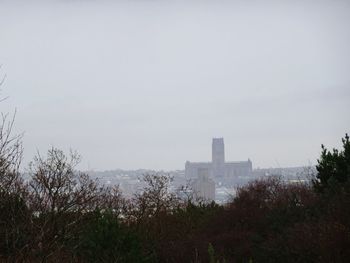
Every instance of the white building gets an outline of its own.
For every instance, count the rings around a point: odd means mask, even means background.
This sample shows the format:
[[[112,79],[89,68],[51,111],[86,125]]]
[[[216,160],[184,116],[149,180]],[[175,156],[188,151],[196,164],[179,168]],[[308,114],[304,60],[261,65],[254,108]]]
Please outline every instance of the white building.
[[[197,179],[200,173],[203,173],[203,171],[207,171],[208,177],[213,179],[216,183],[220,182],[224,184],[234,184],[236,180],[240,177],[247,177],[251,176],[252,172],[252,163],[249,158],[247,161],[231,162],[225,162],[225,155],[224,142],[223,138],[213,138],[212,145],[212,162],[191,162],[187,161],[185,165],[185,175],[187,179]]]
[[[198,177],[197,179],[193,181],[192,188],[194,196],[197,201],[201,201],[208,202],[215,200],[215,182],[211,179],[209,178],[208,169],[203,168],[205,169],[199,169],[198,173]]]

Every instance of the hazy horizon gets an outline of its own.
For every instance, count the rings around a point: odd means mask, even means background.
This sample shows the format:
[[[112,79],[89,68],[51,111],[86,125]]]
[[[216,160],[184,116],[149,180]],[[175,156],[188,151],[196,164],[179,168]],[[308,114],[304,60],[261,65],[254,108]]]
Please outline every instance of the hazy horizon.
[[[136,169],[140,168],[160,170],[184,169],[185,161],[211,161],[211,138],[224,137],[227,161],[252,160],[254,167],[288,167],[315,164],[323,144],[330,148],[340,148],[342,138],[349,131],[350,79],[350,30],[350,1],[313,1],[169,1],[100,1],[36,0],[30,1],[0,0],[0,77],[6,74],[5,82],[1,87],[1,95],[9,98],[1,103],[1,112],[13,112],[17,109],[15,132],[24,132],[24,167],[39,150],[43,155],[51,145],[66,150],[72,148],[82,155],[81,170]]]

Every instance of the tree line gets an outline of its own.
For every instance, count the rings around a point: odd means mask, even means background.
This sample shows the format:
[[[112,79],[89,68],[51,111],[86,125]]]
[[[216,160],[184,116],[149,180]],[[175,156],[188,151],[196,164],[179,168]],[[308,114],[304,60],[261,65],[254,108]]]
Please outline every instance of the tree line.
[[[161,174],[147,174],[143,177],[145,188],[130,199],[124,198],[119,188],[103,185],[86,174],[75,170],[80,158],[74,151],[67,154],[56,148],[51,148],[45,156],[37,155],[29,166],[29,180],[25,180],[19,170],[23,150],[20,136],[11,136],[13,121],[4,117],[0,129],[0,262],[208,262],[212,263],[229,262],[309,262],[350,262],[350,144],[348,134],[342,139],[343,149],[330,151],[324,145],[317,166],[317,174],[310,183],[287,184],[277,177],[270,177],[253,181],[237,190],[237,194],[223,206],[215,203],[195,202],[191,196],[184,198],[169,190],[171,178]]]

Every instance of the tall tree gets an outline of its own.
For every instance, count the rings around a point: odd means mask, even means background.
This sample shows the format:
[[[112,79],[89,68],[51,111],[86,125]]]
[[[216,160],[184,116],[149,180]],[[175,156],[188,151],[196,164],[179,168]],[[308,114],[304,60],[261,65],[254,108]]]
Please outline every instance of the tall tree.
[[[332,192],[347,189],[349,190],[350,178],[350,143],[348,134],[346,134],[344,139],[342,138],[343,149],[340,150],[334,149],[331,151],[327,149],[323,144],[322,147],[322,152],[320,158],[316,167],[317,173],[315,180],[313,182],[314,187],[316,191],[321,192],[329,191]]]

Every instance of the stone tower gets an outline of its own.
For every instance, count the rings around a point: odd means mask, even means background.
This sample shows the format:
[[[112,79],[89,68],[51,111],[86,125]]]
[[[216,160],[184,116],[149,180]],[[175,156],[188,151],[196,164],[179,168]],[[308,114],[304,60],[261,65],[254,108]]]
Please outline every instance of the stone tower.
[[[214,178],[224,177],[222,176],[224,176],[225,168],[224,169],[225,163],[225,155],[224,142],[223,138],[213,138],[212,145],[212,162],[213,174]]]

